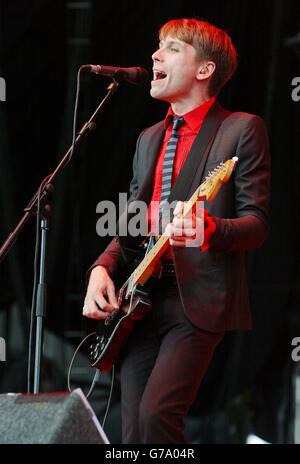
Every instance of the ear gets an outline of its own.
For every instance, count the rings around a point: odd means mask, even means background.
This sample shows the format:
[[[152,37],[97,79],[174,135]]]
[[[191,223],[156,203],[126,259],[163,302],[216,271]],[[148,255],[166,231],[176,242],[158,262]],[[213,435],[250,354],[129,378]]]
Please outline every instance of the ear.
[[[202,62],[198,69],[198,71],[196,77],[199,80],[205,80],[211,77],[214,72],[216,68],[216,66],[214,62],[210,61],[206,62]]]

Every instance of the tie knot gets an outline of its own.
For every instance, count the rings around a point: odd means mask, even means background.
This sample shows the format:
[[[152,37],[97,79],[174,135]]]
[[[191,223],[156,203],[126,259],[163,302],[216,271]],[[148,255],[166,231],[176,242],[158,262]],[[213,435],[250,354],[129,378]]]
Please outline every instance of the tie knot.
[[[184,118],[182,117],[179,118],[173,117],[173,131],[178,131],[178,130],[180,127],[184,122]]]

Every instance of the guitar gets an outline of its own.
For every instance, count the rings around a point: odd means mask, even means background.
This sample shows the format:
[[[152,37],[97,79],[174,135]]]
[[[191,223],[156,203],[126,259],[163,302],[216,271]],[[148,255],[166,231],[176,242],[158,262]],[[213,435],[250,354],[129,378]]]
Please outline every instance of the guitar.
[[[152,275],[157,264],[161,257],[169,246],[169,236],[164,232],[119,290],[117,295],[119,308],[111,313],[105,320],[100,322],[101,326],[101,334],[94,333],[94,339],[90,348],[90,357],[91,365],[103,372],[111,370],[120,351],[127,339],[134,326],[135,321],[142,319],[147,312],[151,309],[151,303],[146,285],[147,282]],[[190,200],[184,203],[184,211],[181,217],[185,217],[191,212],[197,201],[212,201],[216,196],[220,189],[222,184],[228,181],[238,160],[237,156],[220,164],[206,177],[204,181],[195,191]]]

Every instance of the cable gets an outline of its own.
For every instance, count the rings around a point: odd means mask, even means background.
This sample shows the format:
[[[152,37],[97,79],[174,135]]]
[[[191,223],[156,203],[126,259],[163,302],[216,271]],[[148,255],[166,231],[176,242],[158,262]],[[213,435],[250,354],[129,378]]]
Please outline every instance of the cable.
[[[112,370],[112,374],[111,385],[110,392],[108,400],[107,407],[105,413],[104,418],[102,422],[102,428],[104,429],[105,424],[108,412],[110,407],[112,395],[114,382],[115,373],[115,369],[113,364]]]
[[[65,164],[66,167],[70,162],[73,156],[74,148],[75,148],[76,130],[76,124],[78,108],[79,99],[80,87],[80,74],[82,69],[80,67],[77,73],[77,78],[76,93],[74,109],[73,120],[72,138],[71,151],[69,156]]]
[[[96,331],[87,335],[79,344],[75,350],[70,362],[68,370],[67,381],[68,389],[71,394],[72,391],[70,381],[71,373],[75,359],[79,351],[82,346],[86,341],[88,339],[92,336],[96,335]],[[112,368],[112,375],[110,391],[106,409],[102,423],[102,428],[104,429],[105,424],[111,403],[113,388],[114,384],[115,372],[114,365]],[[97,369],[95,374],[91,385],[88,392],[85,396],[89,398],[93,392],[95,387],[99,381],[102,372]]]
[[[89,398],[93,392],[95,387],[99,381],[101,376],[101,371],[97,369],[94,375],[94,377],[90,388],[87,394],[86,393],[86,398]]]
[[[73,392],[72,391],[70,383],[71,372],[75,359],[75,358],[81,347],[85,342],[86,340],[92,336],[96,335],[96,332],[91,332],[93,333],[88,334],[79,344],[75,350],[69,365],[67,377],[67,384],[69,392]]]
[[[43,190],[52,174],[49,174],[41,183],[38,190],[37,199],[36,228],[36,239],[34,261],[34,281],[32,295],[31,313],[30,320],[29,338],[28,349],[29,353],[28,355],[27,378],[27,393],[31,393],[31,372],[32,368],[33,346],[33,341],[34,319],[36,304],[37,292],[39,273],[40,266],[39,262],[40,258],[40,245],[41,241],[40,234],[41,210],[41,195]],[[70,154],[65,164],[66,167],[72,159],[75,146],[76,132],[76,124],[78,108],[80,88],[80,74],[82,69],[80,67],[77,73],[77,81],[75,102],[73,119],[72,142]]]

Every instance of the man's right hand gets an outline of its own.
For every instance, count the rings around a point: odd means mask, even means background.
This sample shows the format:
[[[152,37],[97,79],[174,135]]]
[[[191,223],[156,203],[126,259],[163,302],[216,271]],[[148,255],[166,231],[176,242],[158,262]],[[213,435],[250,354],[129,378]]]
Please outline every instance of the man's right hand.
[[[83,316],[95,319],[104,319],[109,316],[109,314],[119,308],[116,297],[114,284],[107,271],[103,266],[96,266],[91,272],[88,286],[83,308]]]

